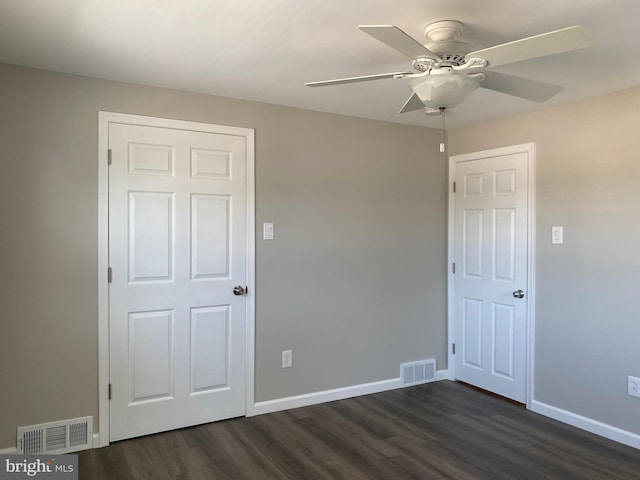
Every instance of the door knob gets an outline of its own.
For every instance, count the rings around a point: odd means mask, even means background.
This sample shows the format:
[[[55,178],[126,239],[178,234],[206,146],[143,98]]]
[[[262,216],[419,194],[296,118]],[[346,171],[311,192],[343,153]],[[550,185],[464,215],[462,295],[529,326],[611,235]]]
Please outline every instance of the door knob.
[[[520,299],[524,298],[525,294],[523,290],[520,289],[515,291],[512,294],[514,298],[516,298]]]
[[[246,288],[239,285],[238,285],[233,288],[233,294],[237,296],[240,296],[245,294],[246,292]]]

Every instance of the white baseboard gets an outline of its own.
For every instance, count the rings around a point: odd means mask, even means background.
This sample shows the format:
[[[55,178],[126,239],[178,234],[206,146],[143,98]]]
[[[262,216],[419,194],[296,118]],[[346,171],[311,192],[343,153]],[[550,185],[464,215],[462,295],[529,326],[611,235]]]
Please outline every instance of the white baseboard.
[[[406,387],[402,384],[401,377],[392,379],[295,396],[255,403],[252,414],[247,413],[247,416],[258,415],[307,406],[364,395],[382,392]],[[640,449],[640,435],[544,403],[533,399],[530,410],[537,413],[634,448]],[[449,370],[441,370],[436,372],[435,381],[448,380]],[[0,455],[6,455],[17,454],[17,447],[0,448]],[[102,447],[99,432],[93,434],[93,448]]]
[[[100,440],[99,433],[94,433],[92,436],[92,441],[91,448],[98,448],[102,445],[100,445]],[[6,455],[17,454],[17,451],[18,452],[16,447],[8,447],[10,448],[0,449],[0,455]]]
[[[357,385],[324,391],[255,403],[252,409],[248,409],[246,416],[251,416],[306,406],[364,395],[382,392],[405,387],[400,377],[392,379]],[[102,445],[99,431],[92,434],[92,448],[99,448],[108,444]],[[435,381],[444,380],[448,378],[448,370],[436,371],[436,376]],[[0,454],[17,454],[17,447],[8,447],[10,448],[0,449]]]
[[[589,418],[534,400],[531,405],[532,411],[584,430],[635,448],[640,449],[640,435]]]
[[[91,448],[98,448],[102,445],[100,445],[100,440],[99,433],[94,433],[92,436],[92,441]],[[0,449],[0,455],[6,455],[17,454],[17,448],[15,447],[8,447],[10,448]]]
[[[403,388],[402,379],[399,377],[386,380],[364,384],[356,385],[323,391],[271,400],[254,403],[253,415],[258,415],[307,406],[365,395]],[[437,371],[435,381],[446,379],[448,376],[446,369],[441,371]]]
[[[444,370],[436,371],[436,376],[435,381],[446,380],[450,379],[449,378],[449,373],[448,369],[446,370]]]

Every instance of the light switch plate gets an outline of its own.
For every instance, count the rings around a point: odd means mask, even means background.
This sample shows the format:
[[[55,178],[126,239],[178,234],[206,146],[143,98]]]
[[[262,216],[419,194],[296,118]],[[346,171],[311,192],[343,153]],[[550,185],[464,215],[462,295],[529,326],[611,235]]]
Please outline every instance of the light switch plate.
[[[282,351],[282,368],[291,368],[292,366],[292,350],[284,350],[286,351]]]
[[[266,240],[273,240],[274,238],[274,224],[272,223],[263,223],[263,239]]]
[[[553,226],[552,229],[552,244],[563,244],[563,227],[561,226]]]

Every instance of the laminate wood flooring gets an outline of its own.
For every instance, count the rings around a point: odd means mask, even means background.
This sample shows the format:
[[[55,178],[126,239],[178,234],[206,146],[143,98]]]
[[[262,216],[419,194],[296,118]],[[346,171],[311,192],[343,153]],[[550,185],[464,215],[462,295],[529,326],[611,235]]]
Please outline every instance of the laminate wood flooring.
[[[238,479],[346,479],[351,480],[402,479],[580,479],[640,479],[640,451],[580,430],[526,410],[522,407],[454,382],[442,381],[392,391],[248,418],[240,418],[112,443],[109,447],[79,452],[79,478],[92,480],[165,479]]]

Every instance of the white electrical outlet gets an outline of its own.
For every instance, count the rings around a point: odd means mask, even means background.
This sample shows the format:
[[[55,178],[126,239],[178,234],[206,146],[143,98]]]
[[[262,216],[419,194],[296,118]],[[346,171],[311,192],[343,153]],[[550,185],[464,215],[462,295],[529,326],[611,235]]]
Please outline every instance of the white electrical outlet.
[[[292,367],[292,350],[284,350],[286,351],[282,351],[282,368],[288,368]]]
[[[628,395],[638,397],[640,397],[640,378],[631,376],[628,376]]]

